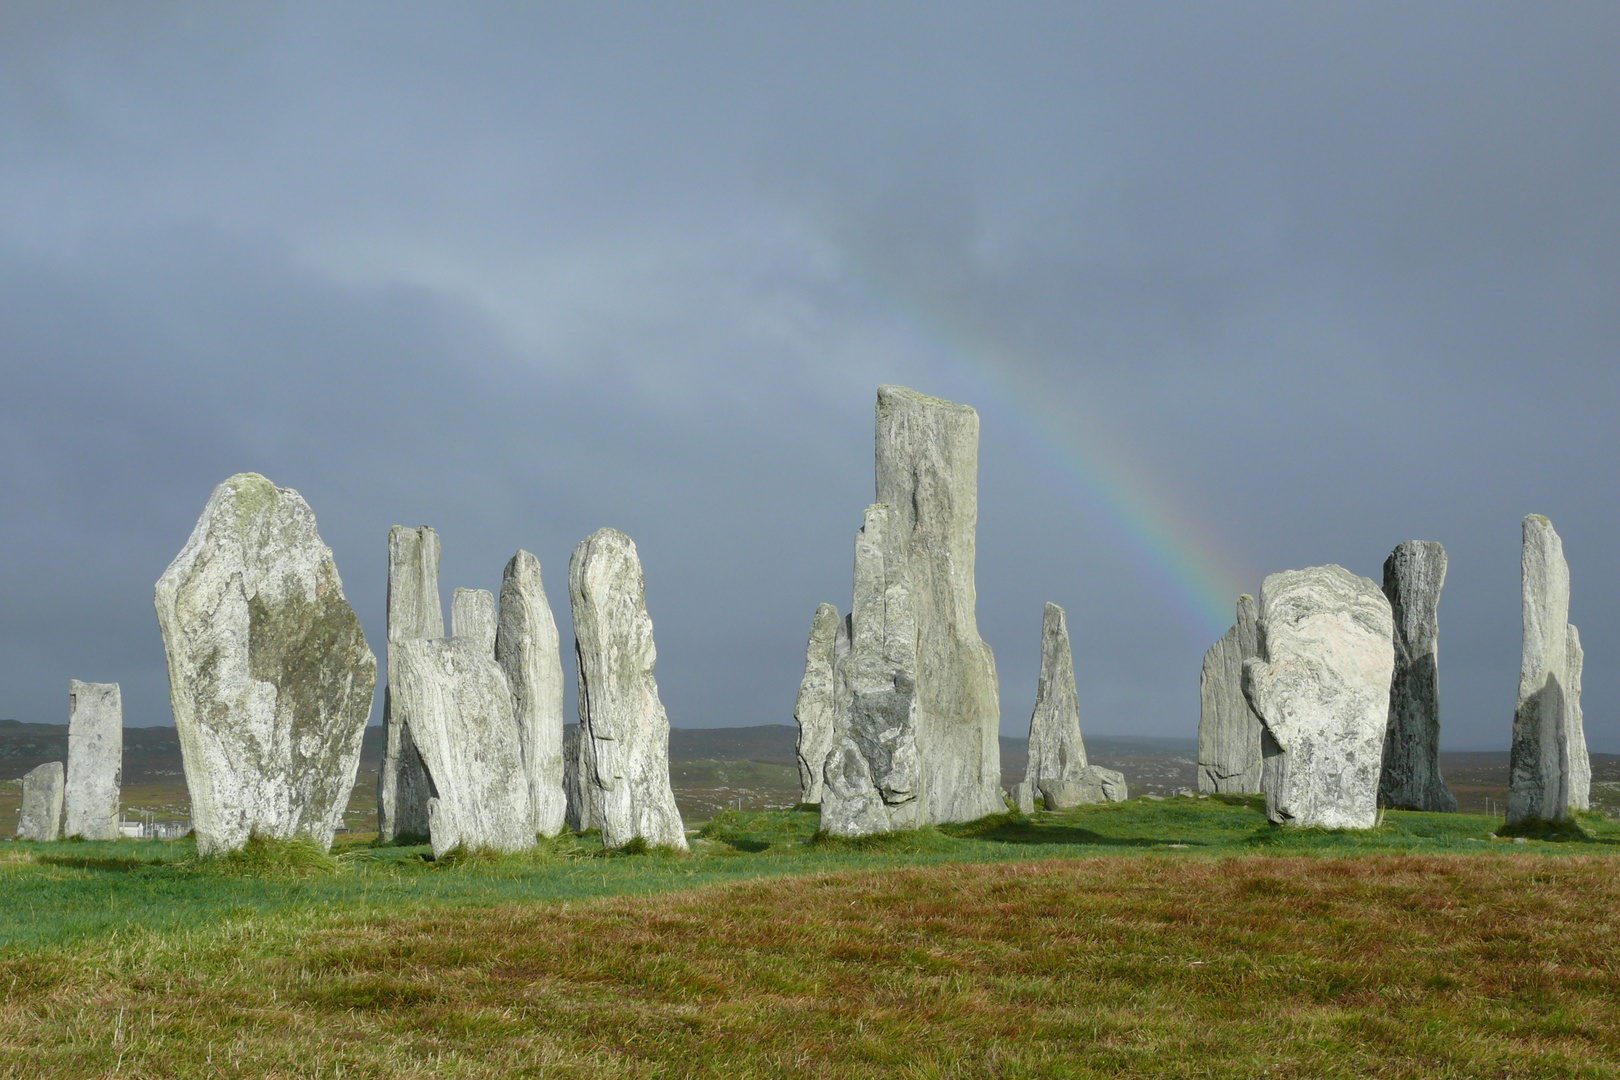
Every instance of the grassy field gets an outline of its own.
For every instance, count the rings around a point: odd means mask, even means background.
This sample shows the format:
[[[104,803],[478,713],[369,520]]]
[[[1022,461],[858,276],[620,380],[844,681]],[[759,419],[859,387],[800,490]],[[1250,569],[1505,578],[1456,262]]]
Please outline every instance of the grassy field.
[[[1270,829],[1255,799],[1139,801],[1025,818],[1014,815],[854,844],[818,839],[813,811],[721,812],[694,838],[692,853],[603,854],[592,836],[563,838],[522,857],[425,860],[422,848],[341,846],[334,857],[275,845],[232,860],[197,860],[188,842],[0,844],[0,1075],[15,1076],[1108,1076],[1620,1076],[1620,827],[1593,816],[1571,840],[1495,841],[1488,817],[1392,813],[1365,835]]]

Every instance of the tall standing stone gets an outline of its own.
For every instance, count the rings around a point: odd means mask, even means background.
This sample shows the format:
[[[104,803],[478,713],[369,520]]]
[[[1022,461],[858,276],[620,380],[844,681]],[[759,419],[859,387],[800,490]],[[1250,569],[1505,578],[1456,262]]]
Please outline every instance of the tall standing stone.
[[[493,593],[487,590],[458,588],[453,592],[451,619],[451,636],[470,638],[494,657],[499,622],[496,601]]]
[[[258,474],[238,474],[217,486],[186,545],[155,586],[155,604],[167,652],[172,705],[183,756],[199,853],[204,855],[239,848],[253,835],[280,840],[302,835],[328,847],[349,801],[372,701],[377,666],[358,619],[345,598],[330,548],[321,541],[312,510],[296,491],[279,488]]]
[[[1334,565],[1268,575],[1261,589],[1259,628],[1260,655],[1245,663],[1245,691],[1265,726],[1263,781],[1269,819],[1274,823],[1327,828],[1370,828],[1376,823],[1378,787],[1394,662],[1391,604],[1376,583]]]
[[[1522,522],[1523,547],[1521,561],[1523,641],[1517,705],[1514,718],[1510,762],[1510,790],[1506,811],[1508,825],[1531,819],[1558,820],[1588,808],[1590,772],[1579,699],[1580,667],[1583,661],[1578,634],[1569,623],[1569,574],[1560,538],[1546,516],[1528,515]]]
[[[1199,791],[1206,793],[1255,793],[1261,790],[1263,725],[1242,691],[1243,663],[1258,654],[1257,608],[1253,597],[1245,594],[1238,598],[1235,624],[1205,653],[1200,682],[1199,766]]]
[[[539,559],[522,549],[508,562],[503,576],[495,654],[509,681],[534,820],[533,831],[550,837],[560,833],[565,826],[566,806],[563,757],[564,685],[558,629],[544,589]]]
[[[897,385],[878,388],[875,440],[876,502],[891,507],[892,526],[903,550],[916,629],[915,661],[916,727],[922,777],[923,819],[927,822],[965,821],[1005,810],[1000,788],[999,693],[994,656],[977,631],[975,583],[979,417],[972,407],[937,399]]]
[[[395,641],[444,638],[444,619],[438,588],[441,542],[433,529],[425,526],[414,529],[394,525],[389,535],[387,614],[387,637],[391,654]],[[378,794],[379,839],[384,842],[429,837],[428,803],[431,793],[427,773],[408,728],[392,709],[392,673],[384,697],[385,744],[379,771]]]
[[[119,684],[101,684],[70,680],[70,712],[64,801],[65,813],[64,836],[96,840],[114,840],[119,838],[120,797],[122,766],[122,733],[121,694]]]
[[[669,781],[669,721],[659,698],[653,672],[656,661],[652,622],[646,610],[643,570],[634,543],[622,533],[605,527],[580,543],[571,556],[569,580],[578,669],[578,709],[581,725],[581,766],[586,784],[594,788],[592,813],[599,812],[604,848],[618,848],[639,837],[651,845],[687,848],[684,829]]]
[[[1080,727],[1078,695],[1065,613],[1061,607],[1047,602],[1043,613],[1041,661],[1035,704],[1030,723],[1025,788],[1030,794],[1041,791],[1048,809],[1060,809],[1086,802],[1122,801],[1128,796],[1123,774],[1088,764]],[[1017,796],[1022,809],[1024,795]]]
[[[50,762],[38,766],[25,775],[22,782],[22,799],[17,838],[24,841],[49,842],[59,839],[64,796],[64,773],[62,762]]]
[[[816,611],[807,645],[805,669],[796,701],[794,715],[799,728],[796,750],[801,784],[800,804],[820,804],[822,795],[824,766],[833,745],[837,707],[836,666],[849,649],[848,628],[833,604],[821,604]]]
[[[1384,564],[1383,592],[1390,601],[1394,623],[1393,643],[1395,660],[1379,790],[1379,802],[1388,808],[1455,813],[1458,805],[1439,772],[1440,709],[1438,695],[1438,607],[1447,569],[1447,556],[1441,543],[1409,540],[1396,547]]]

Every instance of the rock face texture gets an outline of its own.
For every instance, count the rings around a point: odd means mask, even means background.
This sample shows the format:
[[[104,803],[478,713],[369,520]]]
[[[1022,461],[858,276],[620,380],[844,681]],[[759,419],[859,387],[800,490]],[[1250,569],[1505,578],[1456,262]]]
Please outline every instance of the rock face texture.
[[[1524,518],[1522,559],[1523,649],[1510,757],[1510,791],[1506,812],[1508,825],[1531,819],[1558,820],[1589,807],[1590,764],[1586,749],[1579,697],[1583,655],[1575,628],[1568,623],[1569,575],[1560,539],[1549,520],[1539,514]]]
[[[468,638],[476,642],[493,657],[498,633],[498,615],[495,597],[489,590],[482,590],[458,588],[453,593],[451,619],[451,636]]]
[[[495,654],[509,681],[533,818],[533,831],[546,836],[555,836],[565,827],[566,801],[563,784],[564,683],[558,630],[543,586],[540,563],[532,553],[520,550],[508,563],[503,576]]]
[[[581,724],[580,767],[595,825],[601,827],[604,847],[616,849],[639,837],[649,844],[685,849],[688,842],[669,782],[669,724],[653,674],[656,658],[652,622],[646,610],[643,570],[633,541],[614,529],[601,529],[576,547],[571,558],[569,579],[578,668],[578,708]]]
[[[799,730],[796,750],[801,784],[800,804],[820,804],[822,795],[824,766],[833,746],[838,697],[836,690],[837,666],[849,650],[848,626],[834,605],[824,603],[817,608],[807,645],[805,669],[796,701],[794,714]]]
[[[1238,598],[1235,624],[1205,653],[1200,682],[1199,765],[1198,780],[1200,791],[1206,793],[1253,793],[1261,791],[1263,725],[1242,691],[1243,663],[1258,654],[1257,608],[1253,597],[1245,594]]]
[[[122,766],[122,730],[121,693],[119,685],[70,681],[70,710],[64,803],[65,813],[64,836],[96,840],[114,840],[119,838],[120,795]]]
[[[1439,542],[1407,541],[1396,547],[1384,564],[1383,591],[1390,602],[1394,623],[1393,643],[1395,659],[1379,789],[1379,803],[1388,808],[1454,813],[1458,805],[1441,776],[1438,765],[1440,721],[1437,678],[1438,666],[1438,607],[1447,567],[1447,555]]]
[[[1245,663],[1245,692],[1265,726],[1263,781],[1269,819],[1274,823],[1331,828],[1369,828],[1376,823],[1378,787],[1394,660],[1391,604],[1376,584],[1333,565],[1269,575],[1261,588],[1259,629],[1260,655]]]
[[[1047,602],[1043,614],[1041,661],[1036,698],[1029,729],[1026,781],[1035,789],[1045,780],[1080,781],[1088,766],[1080,728],[1078,698],[1073,666],[1072,652],[1063,608]]]
[[[1010,793],[1010,797],[1018,811],[1026,815],[1034,814],[1034,789],[1028,781],[1021,781],[1014,785]]]
[[[1038,785],[1046,810],[1059,811],[1085,804],[1125,801],[1128,797],[1126,781],[1121,773],[1091,765],[1075,780],[1045,779]]]
[[[395,641],[444,638],[444,621],[438,588],[440,541],[433,529],[424,526],[416,529],[394,526],[389,535],[387,630],[390,654]],[[429,837],[428,800],[431,796],[427,775],[408,728],[392,709],[392,674],[384,698],[385,745],[379,772],[379,839],[386,843],[405,838]]]
[[[17,834],[18,840],[49,842],[59,839],[64,795],[64,773],[62,762],[50,762],[38,766],[23,777],[21,809]]]
[[[577,724],[566,728],[563,742],[564,784],[566,800],[566,824],[569,829],[580,833],[598,827],[600,816],[600,791],[595,785],[587,782],[587,775],[590,765],[583,760],[584,744],[581,737],[582,727]]]
[[[391,645],[396,712],[404,718],[430,778],[433,794],[428,803],[429,831],[435,858],[456,847],[511,852],[534,846],[535,837],[528,781],[519,744],[518,729],[506,674],[477,638],[460,637],[406,640]]]
[[[341,821],[355,779],[363,733],[371,707],[377,665],[355,613],[346,600],[331,551],[320,539],[313,513],[301,496],[256,474],[238,474],[216,488],[186,545],[157,583],[154,600],[168,658],[172,707],[181,744],[199,855],[240,848],[253,835],[282,839],[304,835],[327,847]]]

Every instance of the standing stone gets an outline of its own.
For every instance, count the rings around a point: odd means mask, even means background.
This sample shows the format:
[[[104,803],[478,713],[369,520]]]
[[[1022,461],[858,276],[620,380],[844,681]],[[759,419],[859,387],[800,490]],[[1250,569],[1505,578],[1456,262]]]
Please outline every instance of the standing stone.
[[[387,632],[390,654],[396,641],[444,638],[444,618],[438,590],[440,541],[433,529],[423,526],[414,530],[395,525],[389,533]],[[379,840],[386,843],[404,839],[426,838],[429,834],[428,803],[431,793],[427,773],[407,726],[392,712],[392,673],[384,697],[385,746],[379,771],[378,794]]]
[[[1523,519],[1522,582],[1523,642],[1517,707],[1515,711],[1510,759],[1510,792],[1505,813],[1508,825],[1531,819],[1558,820],[1588,808],[1590,772],[1579,699],[1580,670],[1583,660],[1578,634],[1568,622],[1569,576],[1560,538],[1546,516],[1531,515]]]
[[[584,759],[585,744],[581,739],[582,725],[577,724],[566,727],[563,741],[564,787],[567,801],[565,822],[570,830],[582,832],[599,827],[601,817],[599,791],[596,785],[587,782],[587,773],[590,767]]]
[[[328,847],[350,799],[376,679],[376,663],[355,613],[346,600],[330,549],[320,540],[314,515],[302,497],[256,474],[238,474],[216,487],[187,544],[155,586],[155,603],[168,659],[172,706],[183,757],[199,854],[207,855],[242,847],[252,835],[282,840],[302,835]]]
[[[876,502],[890,507],[893,528],[903,552],[916,631],[915,657],[916,745],[920,754],[922,822],[966,821],[1005,810],[1000,788],[999,693],[994,656],[977,632],[975,583],[979,418],[976,410],[895,385],[878,388],[875,442]]]
[[[96,840],[118,840],[122,763],[122,731],[121,694],[119,684],[100,684],[71,680],[66,774],[64,836]]]
[[[836,716],[833,749],[825,762],[821,809],[821,829],[836,836],[857,836],[915,828],[924,824],[923,774],[919,759],[915,685],[917,626],[906,568],[903,535],[895,527],[892,509],[880,504],[867,508],[864,525],[856,537],[853,608],[850,618],[850,653],[836,671],[840,706]]]
[[[1375,583],[1334,565],[1270,574],[1261,589],[1259,629],[1260,655],[1245,662],[1244,691],[1265,725],[1263,780],[1269,819],[1274,823],[1327,828],[1370,828],[1376,823],[1378,786],[1394,662],[1391,603]]]
[[[1127,797],[1123,775],[1088,764],[1080,729],[1078,697],[1065,612],[1055,604],[1047,603],[1043,615],[1041,662],[1035,705],[1030,722],[1026,782],[1032,802],[1034,791],[1046,792],[1048,781],[1061,785],[1070,806],[1082,802],[1122,801]]]
[[[1011,800],[1019,812],[1025,815],[1033,814],[1035,810],[1034,803],[1034,789],[1028,781],[1020,781],[1014,785],[1009,794]]]
[[[495,596],[488,590],[458,588],[453,592],[451,619],[451,636],[469,638],[485,649],[493,658],[498,632],[498,616]]]
[[[578,669],[578,709],[581,725],[581,770],[591,793],[593,817],[597,814],[605,848],[618,848],[639,837],[651,845],[687,849],[685,831],[669,782],[669,724],[653,674],[656,658],[652,622],[646,610],[643,572],[634,543],[622,533],[605,527],[580,543],[571,556],[569,580]]]
[[[796,750],[801,784],[800,804],[820,804],[822,796],[824,766],[833,745],[837,707],[836,666],[849,649],[848,627],[834,605],[823,603],[816,611],[807,645],[805,669],[796,701],[794,716],[799,728]]]
[[[510,852],[532,847],[536,841],[529,792],[507,675],[477,637],[455,636],[450,638],[405,640],[391,644],[396,709],[410,729],[435,793],[428,803],[429,833],[435,858],[456,847]]]
[[[520,550],[508,563],[503,576],[495,656],[508,676],[534,821],[532,830],[547,837],[559,834],[565,826],[566,800],[563,784],[564,683],[558,630],[543,586],[540,563],[532,553]]]
[[[50,762],[36,767],[22,778],[22,800],[17,839],[39,842],[50,842],[59,839],[64,796],[64,770],[61,762]]]
[[[1458,805],[1439,772],[1440,711],[1438,697],[1438,606],[1447,568],[1447,557],[1441,543],[1409,540],[1396,547],[1384,564],[1383,591],[1390,602],[1394,621],[1393,639],[1395,662],[1379,789],[1379,803],[1388,808],[1455,813]]]
[[[1263,725],[1242,691],[1243,664],[1258,653],[1257,608],[1253,597],[1245,594],[1238,598],[1235,624],[1205,654],[1200,683],[1199,766],[1198,778],[1199,790],[1204,793],[1255,793],[1261,791]]]

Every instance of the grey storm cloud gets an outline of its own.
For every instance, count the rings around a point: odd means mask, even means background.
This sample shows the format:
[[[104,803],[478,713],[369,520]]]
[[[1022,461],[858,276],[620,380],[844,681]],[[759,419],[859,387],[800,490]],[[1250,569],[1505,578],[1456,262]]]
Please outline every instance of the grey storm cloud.
[[[1545,512],[1564,536],[1584,645],[1589,741],[1620,750],[1615,482],[1620,398],[1620,13],[1611,7],[1468,5],[998,5],[106,6],[20,3],[0,11],[0,716],[60,721],[69,677],[121,681],[130,723],[169,723],[166,679],[150,591],[219,480],[251,468],[309,499],[375,647],[382,637],[387,527],[431,523],[444,537],[443,587],[492,587],[516,547],[539,555],[566,634],[566,560],[575,543],[603,524],[635,537],[646,565],[664,699],[677,726],[788,722],[815,604],[849,601],[852,538],[870,495],[874,387],[892,380],[981,409],[980,628],[999,658],[1005,732],[1022,733],[1033,696],[1043,602],[1067,607],[1087,731],[1191,735],[1201,653],[1225,627],[1213,609],[1275,570],[1335,561],[1370,577],[1399,540],[1440,539],[1452,565],[1441,609],[1441,694],[1448,747],[1506,747],[1519,661],[1518,521]]]

